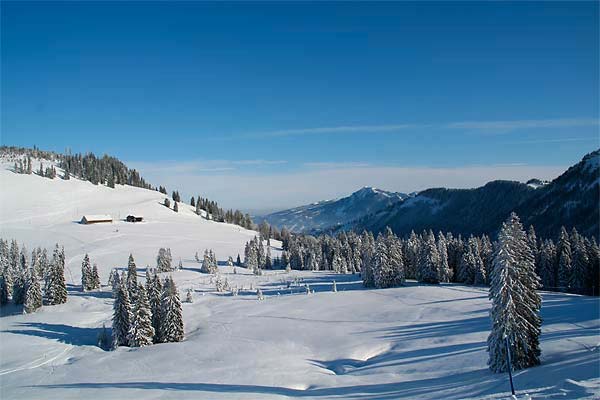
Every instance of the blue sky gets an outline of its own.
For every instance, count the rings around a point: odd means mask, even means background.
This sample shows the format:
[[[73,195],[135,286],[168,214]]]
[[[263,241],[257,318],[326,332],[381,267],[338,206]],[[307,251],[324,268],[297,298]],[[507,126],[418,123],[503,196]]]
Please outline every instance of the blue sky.
[[[497,178],[523,179],[534,176],[549,178],[599,146],[599,32],[598,3],[482,3],[306,3],[88,2],[66,3],[2,2],[2,31],[1,144],[112,154],[139,168],[152,181],[190,194],[204,193],[229,206],[253,209],[281,208],[341,195],[367,184],[400,191],[420,190],[429,186],[469,187]]]

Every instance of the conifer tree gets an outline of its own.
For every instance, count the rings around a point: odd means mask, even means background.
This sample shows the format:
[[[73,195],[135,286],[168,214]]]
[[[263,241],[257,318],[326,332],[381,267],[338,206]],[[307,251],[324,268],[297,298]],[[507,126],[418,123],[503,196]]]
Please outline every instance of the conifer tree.
[[[32,313],[36,311],[42,307],[42,294],[41,287],[39,283],[37,275],[32,271],[28,275],[28,281],[26,287],[26,291],[24,305],[24,312],[28,313]]]
[[[64,275],[65,261],[64,248],[59,248],[58,243],[55,247],[51,268],[50,279],[47,296],[48,304],[53,305],[66,303],[67,299],[67,295],[66,284]]]
[[[583,239],[574,228],[572,238],[572,247],[573,255],[571,274],[569,282],[569,285],[574,293],[578,293],[582,294],[586,293],[588,287],[590,282],[588,274],[589,270],[589,261],[587,248]]]
[[[170,272],[173,270],[172,265],[172,258],[171,253],[169,248],[165,249],[166,248],[160,248],[157,257],[157,272]]]
[[[112,279],[110,283],[112,287],[112,298],[116,298],[118,290],[121,284],[121,280],[119,275],[117,271],[114,269],[111,271]]]
[[[562,227],[560,237],[557,248],[558,268],[558,277],[557,282],[562,291],[568,291],[571,276],[572,260],[572,254],[571,245],[567,231],[564,227]]]
[[[93,289],[97,289],[101,287],[101,282],[100,280],[98,268],[96,264],[94,262],[92,269],[91,275],[91,279],[93,287]]]
[[[554,245],[551,241],[547,240],[540,245],[539,254],[538,269],[541,281],[542,287],[547,290],[556,286],[555,277],[556,276],[555,269],[556,250]]]
[[[451,276],[451,272],[448,261],[448,252],[446,239],[441,231],[438,234],[438,240],[437,244],[439,256],[440,256],[439,269],[438,273],[440,282],[450,282]]]
[[[93,286],[92,281],[92,272],[90,264],[90,260],[88,254],[86,253],[83,259],[82,264],[81,274],[82,286],[83,291],[87,291],[92,290]]]
[[[127,279],[126,281],[128,290],[129,290],[130,294],[135,292],[137,288],[138,285],[137,280],[137,269],[134,258],[133,257],[131,253],[128,260]]]
[[[136,290],[136,296],[135,303],[133,307],[132,318],[129,331],[129,347],[142,347],[150,345],[153,343],[154,331],[152,324],[152,317],[150,304],[144,286],[140,284]]]
[[[161,340],[164,342],[178,342],[183,340],[184,335],[184,331],[182,311],[182,306],[176,286],[172,278],[167,277],[164,284],[161,305],[161,325],[160,329],[161,335]]]
[[[131,322],[133,317],[132,312],[132,307],[130,302],[129,293],[125,280],[122,280],[118,288],[113,307],[113,321],[112,319],[113,326],[112,330],[113,334],[113,340],[116,346],[128,346],[130,342],[129,334],[131,326]]]
[[[438,271],[439,267],[440,259],[436,244],[434,235],[430,231],[421,249],[419,256],[419,281],[426,283],[435,284],[439,283]]]
[[[154,343],[161,343],[161,317],[162,319],[161,309],[162,293],[163,289],[159,277],[154,273],[147,285],[147,293],[149,301],[152,317],[152,325],[154,329]]]
[[[512,369],[520,369],[539,364],[540,351],[539,346],[539,337],[541,330],[541,320],[539,314],[541,306],[541,298],[536,290],[539,286],[539,279],[535,273],[534,257],[528,243],[527,236],[516,214],[512,213],[503,225],[498,237],[498,247],[495,252],[490,291],[489,296],[492,301],[492,308],[490,314],[492,322],[492,330],[488,338],[489,366],[493,372],[506,372],[508,368],[505,339],[507,338],[510,346]]]

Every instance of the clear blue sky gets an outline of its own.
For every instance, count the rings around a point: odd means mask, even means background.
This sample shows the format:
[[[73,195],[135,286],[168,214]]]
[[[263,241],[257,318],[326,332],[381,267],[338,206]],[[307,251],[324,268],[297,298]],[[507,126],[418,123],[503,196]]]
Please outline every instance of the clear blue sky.
[[[178,187],[186,193],[206,192],[227,205],[256,209],[292,205],[339,195],[366,183],[404,192],[431,186],[470,186],[495,177],[551,175],[599,146],[599,11],[598,2],[576,3],[343,3],[258,3],[64,2],[1,2],[2,144],[112,154],[140,168],[152,181]],[[482,167],[477,181],[451,178],[446,173],[475,166]],[[249,186],[270,184],[268,196],[256,197]],[[406,173],[413,168],[428,176],[415,183]],[[304,190],[278,186],[277,181],[292,180]]]

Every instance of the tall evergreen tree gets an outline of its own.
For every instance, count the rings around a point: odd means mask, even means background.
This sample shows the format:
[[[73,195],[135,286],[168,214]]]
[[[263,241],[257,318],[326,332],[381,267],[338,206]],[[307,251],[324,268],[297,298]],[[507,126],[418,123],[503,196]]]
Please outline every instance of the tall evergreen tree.
[[[81,274],[82,286],[83,291],[88,291],[93,289],[92,276],[92,271],[88,254],[86,253],[83,259],[82,264]]]
[[[438,274],[440,259],[436,244],[435,237],[431,231],[427,236],[426,241],[424,242],[419,255],[418,270],[419,268],[419,279],[421,282],[435,284],[439,283],[439,278]]]
[[[562,291],[568,291],[570,281],[572,264],[572,251],[568,233],[564,227],[562,227],[560,237],[557,248],[558,268],[558,277],[557,282]]]
[[[527,236],[516,214],[512,213],[503,225],[498,237],[498,247],[495,253],[491,284],[489,296],[492,301],[492,308],[490,314],[492,322],[492,330],[488,338],[489,366],[493,372],[505,372],[509,369],[505,341],[506,337],[510,345],[512,369],[520,369],[539,364],[540,351],[539,344],[539,336],[541,332],[541,319],[539,315],[541,304],[541,298],[536,290],[539,286],[539,279],[535,273],[534,257],[528,243]]]
[[[115,298],[113,306],[113,316],[112,323],[113,341],[116,346],[128,346],[130,342],[129,334],[133,317],[132,312],[132,307],[130,302],[129,293],[126,283],[126,281],[122,280],[118,288],[116,297]]]
[[[64,273],[65,265],[65,259],[64,248],[60,248],[57,243],[53,253],[53,257],[51,266],[50,281],[48,285],[48,292],[46,293],[48,304],[53,305],[66,303],[67,299],[67,291]]]
[[[589,267],[588,268],[589,261],[587,248],[583,238],[578,233],[574,227],[571,237],[572,249],[572,264],[571,273],[569,281],[569,286],[572,292],[576,293],[585,294],[590,286],[589,283],[591,283],[588,275]]]
[[[133,306],[132,318],[129,331],[129,347],[142,347],[150,345],[153,343],[154,331],[152,324],[152,317],[150,304],[144,286],[140,284],[136,290],[136,296],[135,303]]]
[[[127,286],[130,293],[130,294],[136,291],[138,285],[137,280],[137,269],[134,258],[133,257],[131,253],[129,256],[128,262],[127,277]]]
[[[164,342],[178,342],[183,340],[184,336],[184,329],[182,311],[182,306],[177,288],[172,278],[167,277],[164,284],[161,305],[161,325],[160,329],[161,335],[161,340]]]
[[[94,262],[92,269],[91,276],[91,280],[93,288],[93,289],[97,289],[101,287],[101,283],[98,268],[96,264]]]
[[[42,294],[41,287],[36,274],[32,270],[28,275],[28,281],[26,286],[26,290],[24,306],[24,311],[27,313],[32,313],[36,311],[42,307]]]

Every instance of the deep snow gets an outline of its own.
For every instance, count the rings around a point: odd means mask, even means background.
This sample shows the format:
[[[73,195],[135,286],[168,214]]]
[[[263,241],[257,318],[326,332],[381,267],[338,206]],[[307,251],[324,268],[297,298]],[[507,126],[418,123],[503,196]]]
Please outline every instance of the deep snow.
[[[323,273],[270,271],[259,277],[221,265],[220,273],[241,290],[239,296],[216,293],[213,277],[200,273],[193,254],[212,247],[221,262],[242,252],[244,243],[256,234],[236,226],[211,222],[199,217],[186,205],[177,214],[161,205],[164,196],[156,192],[124,186],[112,189],[73,179],[68,182],[0,171],[0,235],[26,244],[29,250],[41,244],[50,250],[56,241],[65,245],[69,299],[67,304],[47,307],[32,315],[22,315],[14,305],[3,308],[0,320],[0,399],[137,398],[240,398],[259,399],[287,397],[377,399],[414,398],[434,399],[507,398],[510,391],[506,375],[492,374],[486,367],[487,356],[485,343],[489,330],[487,288],[452,285],[428,286],[410,282],[404,287],[381,290],[364,290],[358,276]],[[175,265],[181,257],[185,269],[172,274],[182,295],[188,287],[194,289],[194,303],[184,304],[185,342],[106,352],[95,346],[96,337],[104,322],[109,328],[113,305],[109,289],[86,293],[80,292],[80,265],[85,252],[98,264],[104,285],[111,267],[125,267],[129,253],[133,252],[142,278],[145,264],[154,265],[158,247],[171,247]],[[515,384],[521,395],[528,393],[534,398],[598,398],[600,394],[599,354],[600,324],[598,298],[543,292],[542,366],[515,373]],[[86,226],[76,223],[85,213],[125,218],[129,213],[143,215],[147,222],[134,224],[124,222]],[[267,299],[259,302],[252,288],[261,287]],[[293,280],[309,285],[315,293],[309,294]],[[336,280],[338,293],[331,292],[332,280]]]

